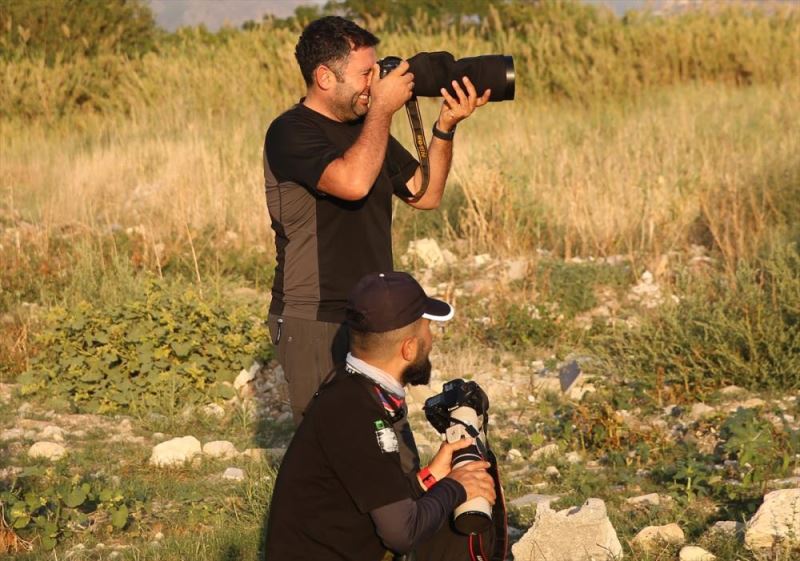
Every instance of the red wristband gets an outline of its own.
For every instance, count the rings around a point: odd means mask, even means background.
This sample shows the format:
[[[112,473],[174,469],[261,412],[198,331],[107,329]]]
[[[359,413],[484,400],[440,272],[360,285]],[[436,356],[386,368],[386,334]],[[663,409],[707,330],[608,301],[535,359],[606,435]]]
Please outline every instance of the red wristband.
[[[436,484],[437,480],[435,476],[430,471],[429,467],[424,467],[418,474],[419,478],[426,489],[429,489]]]

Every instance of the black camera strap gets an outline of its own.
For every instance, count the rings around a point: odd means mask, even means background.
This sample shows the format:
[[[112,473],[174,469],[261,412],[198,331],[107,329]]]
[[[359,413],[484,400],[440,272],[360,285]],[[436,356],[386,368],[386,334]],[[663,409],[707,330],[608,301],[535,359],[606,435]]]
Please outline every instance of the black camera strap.
[[[418,191],[406,200],[413,203],[419,201],[424,195],[427,190],[430,177],[430,167],[428,149],[423,127],[417,96],[413,96],[405,105],[419,162],[422,175],[422,182]]]

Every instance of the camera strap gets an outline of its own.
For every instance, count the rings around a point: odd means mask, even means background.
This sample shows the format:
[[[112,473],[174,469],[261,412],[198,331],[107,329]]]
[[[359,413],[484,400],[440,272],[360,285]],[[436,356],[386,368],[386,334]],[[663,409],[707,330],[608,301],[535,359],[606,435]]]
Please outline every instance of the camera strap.
[[[430,176],[430,167],[428,149],[423,127],[417,96],[413,96],[405,105],[406,110],[409,121],[422,175],[422,182],[419,190],[410,197],[405,200],[408,202],[417,202],[423,197],[428,187]]]

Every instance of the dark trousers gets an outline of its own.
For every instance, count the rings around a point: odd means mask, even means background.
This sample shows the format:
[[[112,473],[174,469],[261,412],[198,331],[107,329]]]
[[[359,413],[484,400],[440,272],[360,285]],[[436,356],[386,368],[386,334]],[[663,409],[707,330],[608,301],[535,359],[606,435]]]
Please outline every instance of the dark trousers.
[[[348,330],[343,324],[300,319],[270,314],[268,318],[268,325],[272,341],[276,348],[278,361],[282,367],[289,386],[289,397],[295,425],[299,425],[302,415],[320,384],[333,369],[335,364],[344,362],[349,346]]]

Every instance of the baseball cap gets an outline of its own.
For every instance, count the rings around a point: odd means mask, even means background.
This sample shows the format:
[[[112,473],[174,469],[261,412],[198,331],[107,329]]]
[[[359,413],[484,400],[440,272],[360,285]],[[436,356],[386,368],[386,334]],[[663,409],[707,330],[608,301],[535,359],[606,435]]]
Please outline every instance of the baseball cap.
[[[369,273],[359,281],[351,292],[346,308],[346,322],[349,327],[357,331],[379,333],[401,328],[421,318],[437,321],[447,321],[453,317],[454,310],[448,303],[427,296],[420,284],[410,275],[404,272]]]

